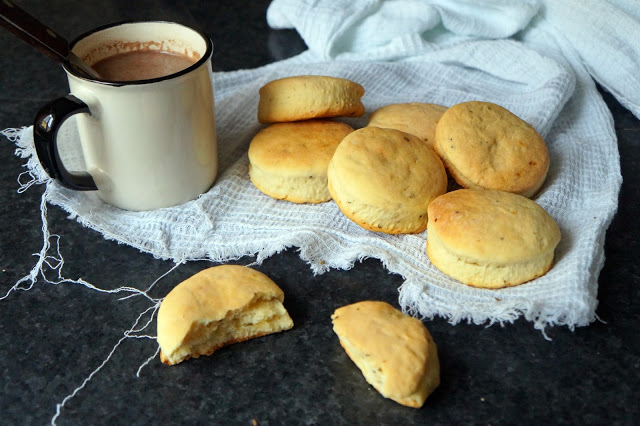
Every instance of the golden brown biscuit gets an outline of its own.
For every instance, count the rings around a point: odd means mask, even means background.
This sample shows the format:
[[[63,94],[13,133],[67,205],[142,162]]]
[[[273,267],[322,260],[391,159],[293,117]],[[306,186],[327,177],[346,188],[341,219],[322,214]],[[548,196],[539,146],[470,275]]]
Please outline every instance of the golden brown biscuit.
[[[270,279],[260,272],[247,267],[232,265],[221,265],[204,270],[179,284],[164,298],[158,311],[157,328],[157,340],[161,350],[160,356],[163,363],[173,365],[190,358],[202,355],[210,355],[219,348],[230,344],[289,329],[294,325],[282,304],[284,297],[282,290]]]
[[[261,123],[285,122],[303,120],[314,118],[325,118],[342,116],[349,117],[361,116],[366,111],[360,99],[364,94],[364,88],[359,84],[343,78],[325,76],[303,75],[283,78],[269,82],[259,90],[258,119]]]
[[[336,150],[328,168],[328,183],[329,191],[342,212],[350,219],[365,229],[392,234],[421,232],[427,227],[427,207],[432,200],[446,191],[447,185],[447,177],[444,167],[435,152],[417,137],[397,130],[374,127],[366,127],[355,131],[345,137]]]
[[[557,223],[543,208],[528,198],[507,192],[487,190],[460,189],[438,197],[429,205],[429,221],[427,231],[427,254],[432,263],[443,272],[467,285],[486,288],[499,288],[517,285],[545,274],[551,267],[554,257],[554,251],[561,237]]]
[[[308,120],[299,122],[277,123],[263,129],[251,141],[248,152],[250,164],[249,173],[251,180],[260,191],[274,198],[299,203],[319,203],[332,199],[327,187],[327,168],[335,150],[344,137],[353,131],[352,127],[344,123],[327,120]]]
[[[423,323],[419,320],[404,314],[385,302],[365,301],[338,308],[332,316],[333,328],[346,352],[363,374],[367,382],[385,397],[409,407],[420,408],[427,398],[440,383],[440,368],[436,344]]]
[[[387,128],[391,128],[415,135],[427,142],[429,147],[433,148],[435,136],[435,129],[437,123],[447,107],[435,104],[427,103],[399,103],[384,106],[373,112],[370,116],[368,126],[373,126]]]
[[[533,127],[501,106],[485,102],[472,101],[454,105],[443,114],[436,127],[435,149],[453,178],[464,188],[501,190],[529,197],[533,196],[543,184],[549,168],[549,154],[544,140]]]

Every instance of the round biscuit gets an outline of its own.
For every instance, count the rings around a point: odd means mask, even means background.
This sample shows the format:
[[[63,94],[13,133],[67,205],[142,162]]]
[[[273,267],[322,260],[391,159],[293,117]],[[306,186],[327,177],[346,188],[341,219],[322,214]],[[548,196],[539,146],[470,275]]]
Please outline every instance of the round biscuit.
[[[262,192],[274,198],[299,203],[319,203],[332,199],[327,187],[327,167],[336,148],[345,136],[352,132],[353,128],[347,124],[335,121],[318,119],[298,122],[272,124],[258,132],[251,141],[248,152],[249,160],[249,176],[254,185]]]
[[[371,114],[369,118],[368,126],[388,128],[399,130],[417,136],[425,141],[432,149],[434,142],[436,125],[442,115],[448,108],[444,106],[430,103],[422,103],[414,102],[412,103],[402,103],[386,105],[378,109]]]
[[[447,177],[443,164],[433,150],[417,137],[397,130],[374,127],[366,127],[357,130],[345,137],[336,150],[328,168],[328,184],[331,195],[342,212],[355,223],[368,230],[392,234],[409,233],[419,233],[427,227],[427,207],[432,200],[446,191]]]
[[[549,155],[545,141],[532,126],[501,106],[486,102],[473,101],[454,105],[443,114],[436,127],[434,148],[442,160],[452,177],[464,188],[500,190],[531,197],[540,189],[546,177],[549,166]]]
[[[561,237],[559,227],[553,218],[539,205],[526,197],[502,191],[486,190],[460,189],[438,197],[430,205],[428,210],[429,218],[427,230],[427,254],[432,263],[444,273],[467,285],[486,288],[499,288],[521,284],[543,275],[551,268],[555,249]]]
[[[346,117],[354,117],[363,115],[365,111],[361,99],[365,91],[361,85],[347,79],[327,76],[304,75],[288,77],[272,81],[261,87],[259,91],[258,120],[263,123],[288,122],[315,118]]]

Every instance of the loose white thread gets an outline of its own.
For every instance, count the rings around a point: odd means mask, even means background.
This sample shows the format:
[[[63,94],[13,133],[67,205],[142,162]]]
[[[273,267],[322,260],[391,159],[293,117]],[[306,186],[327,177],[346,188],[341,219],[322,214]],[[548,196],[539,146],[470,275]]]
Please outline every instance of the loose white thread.
[[[114,346],[108,355],[97,368],[92,371],[84,380],[81,385],[74,389],[73,392],[65,397],[62,402],[56,405],[56,412],[51,421],[51,426],[55,425],[57,420],[61,413],[62,409],[68,401],[75,397],[87,384],[109,361],[122,342],[129,338],[145,338],[156,339],[152,336],[132,334],[144,330],[151,324],[156,312],[160,305],[160,301],[155,301],[157,302],[138,315],[138,317],[131,328],[124,332],[124,334]],[[151,315],[144,325],[140,328],[136,328],[144,315],[149,311],[153,311]],[[142,367],[150,362],[149,358],[138,370],[136,376],[139,377],[139,373]]]
[[[42,274],[42,270],[43,264],[47,263],[47,253],[51,245],[50,240],[52,237],[59,238],[57,235],[51,236],[48,229],[47,216],[47,207],[46,202],[51,190],[49,177],[43,172],[29,164],[34,160],[34,148],[28,145],[24,141],[24,134],[28,129],[24,127],[20,129],[11,128],[3,130],[0,133],[11,141],[17,144],[16,155],[22,158],[29,158],[27,165],[27,171],[22,172],[18,177],[18,182],[19,186],[18,193],[22,193],[35,184],[46,184],[45,190],[42,195],[40,204],[43,238],[43,245],[39,253],[34,255],[38,256],[38,260],[28,275],[24,276],[13,285],[0,300],[7,298],[11,292],[18,290],[28,291],[33,287],[37,280],[38,275]],[[23,176],[30,176],[30,180],[26,182],[22,182]],[[28,281],[30,283],[25,287],[21,286]]]
[[[50,423],[54,425],[66,403],[77,395],[87,384],[109,361],[121,343],[130,338],[156,340],[156,336],[137,334],[147,329],[152,322],[163,299],[155,299],[147,294],[157,283],[186,261],[176,262],[170,269],[155,280],[144,290],[126,286],[119,287],[115,289],[102,289],[81,278],[73,280],[63,276],[62,271],[65,262],[60,249],[60,236],[56,234],[51,234],[48,226],[47,213],[47,201],[52,190],[52,180],[38,167],[30,163],[35,160],[33,147],[21,143],[23,134],[27,129],[21,129],[6,129],[0,133],[19,146],[15,153],[22,158],[30,158],[27,166],[28,170],[18,175],[19,193],[23,193],[32,186],[36,184],[45,184],[45,190],[42,195],[40,203],[43,245],[40,251],[33,254],[39,258],[31,271],[15,283],[0,300],[4,300],[13,292],[19,290],[27,291],[33,288],[39,277],[49,284],[57,285],[65,283],[81,285],[98,292],[110,294],[115,294],[124,292],[131,293],[117,300],[122,301],[130,297],[142,295],[153,304],[139,314],[132,327],[124,332],[123,337],[119,339],[103,362],[86,377],[80,386],[56,405],[56,412]],[[136,377],[140,377],[141,370],[158,356],[159,346],[153,355],[143,362],[137,370]],[[151,310],[151,314],[145,324],[138,328],[140,321]],[[48,278],[47,270],[56,272],[54,278]],[[53,244],[55,253],[50,253]],[[29,181],[24,181],[25,176],[29,177]]]
[[[33,255],[38,257],[37,262],[28,275],[24,276],[13,285],[0,300],[6,299],[12,291],[21,290],[26,291],[31,289],[38,280],[38,275],[47,283],[55,285],[66,283],[79,284],[96,291],[104,293],[114,293],[129,292],[135,295],[142,295],[152,301],[156,301],[148,296],[146,292],[135,288],[125,286],[109,290],[99,288],[81,278],[76,280],[69,279],[62,276],[62,268],[64,265],[64,259],[60,252],[60,236],[56,234],[51,234],[48,227],[46,199],[49,191],[49,183],[47,183],[47,187],[42,195],[40,204],[42,225],[43,245],[39,253]],[[54,282],[46,276],[44,268],[45,266],[52,271],[56,271],[57,276]],[[55,241],[55,254],[49,254],[52,240]],[[21,287],[24,282],[30,282],[26,287]],[[179,265],[175,265],[169,272],[175,269]],[[161,278],[167,275],[166,272]],[[155,284],[160,278],[153,283]]]
[[[48,183],[47,187],[42,195],[40,204],[43,236],[43,245],[39,253],[33,255],[38,256],[38,260],[28,275],[24,276],[14,284],[0,300],[7,298],[11,292],[18,290],[28,291],[33,287],[37,280],[38,275],[42,274],[46,282],[46,279],[42,273],[43,264],[47,262],[47,253],[50,247],[50,239],[53,237],[57,239],[60,237],[56,235],[51,236],[48,229],[47,216],[47,208],[46,201],[49,189]],[[21,285],[26,282],[30,282],[27,287],[21,287]],[[59,252],[58,254],[58,258],[60,258]]]
[[[136,377],[140,378],[140,373],[142,369],[158,356],[160,352],[160,348],[159,345],[155,353],[146,360],[138,369],[136,375]]]
[[[162,275],[159,277],[150,285],[144,290],[137,293],[122,297],[118,300],[124,300],[141,294],[147,296],[148,292],[152,290],[155,285],[161,280],[176,269],[182,264],[186,262],[187,261],[184,260],[176,262],[174,266]]]

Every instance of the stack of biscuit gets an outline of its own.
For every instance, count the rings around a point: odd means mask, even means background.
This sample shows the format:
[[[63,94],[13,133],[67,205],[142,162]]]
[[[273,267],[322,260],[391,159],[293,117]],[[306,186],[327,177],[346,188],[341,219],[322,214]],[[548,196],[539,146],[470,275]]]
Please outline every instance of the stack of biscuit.
[[[335,150],[344,137],[354,130],[346,123],[330,120],[334,117],[353,117],[362,115],[365,110],[360,98],[364,95],[364,87],[347,79],[325,76],[306,75],[289,77],[271,81],[259,90],[258,122],[269,125],[252,138],[249,148],[249,176],[254,185],[262,192],[271,197],[297,203],[321,203],[331,199],[327,183],[327,166]]]

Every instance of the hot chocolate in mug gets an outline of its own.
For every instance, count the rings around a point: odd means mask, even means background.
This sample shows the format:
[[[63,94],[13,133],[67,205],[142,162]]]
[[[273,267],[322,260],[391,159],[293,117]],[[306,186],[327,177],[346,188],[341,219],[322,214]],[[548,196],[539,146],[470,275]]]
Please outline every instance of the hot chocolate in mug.
[[[196,198],[211,187],[216,177],[218,164],[211,60],[213,47],[210,39],[200,32],[180,24],[167,22],[128,22],[106,26],[85,34],[71,43],[70,50],[100,73],[101,79],[88,78],[65,65],[71,94],[53,101],[41,109],[34,122],[34,139],[38,158],[47,173],[66,187],[77,190],[95,190],[102,200],[120,208],[139,211],[174,206]],[[57,137],[58,131],[65,120],[75,114],[86,172],[71,172],[65,168],[59,150]]]

